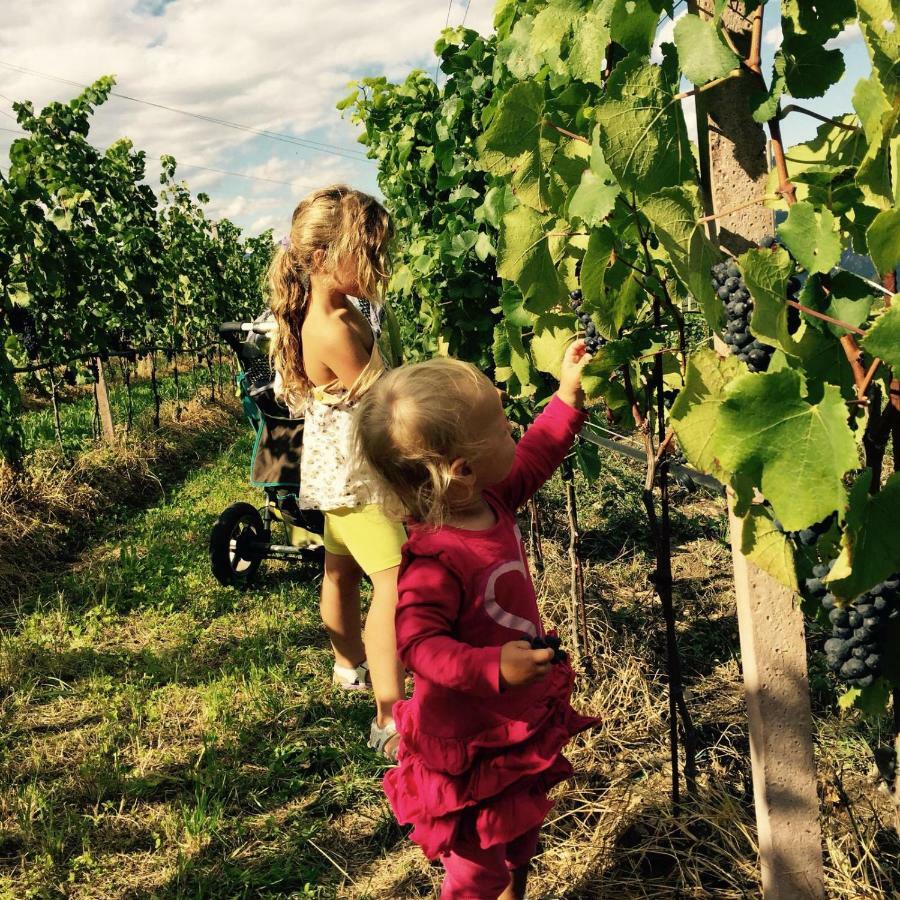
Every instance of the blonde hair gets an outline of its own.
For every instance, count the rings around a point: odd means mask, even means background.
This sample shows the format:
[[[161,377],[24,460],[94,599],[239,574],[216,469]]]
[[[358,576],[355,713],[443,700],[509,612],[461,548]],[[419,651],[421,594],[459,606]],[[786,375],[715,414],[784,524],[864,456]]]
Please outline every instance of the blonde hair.
[[[376,481],[386,509],[394,515],[407,514],[417,521],[436,526],[442,523],[451,509],[449,494],[454,477],[450,466],[456,458],[472,459],[484,448],[484,440],[472,435],[470,423],[474,403],[495,390],[490,380],[472,364],[454,359],[441,357],[393,370],[382,377],[362,399],[355,412],[355,432],[358,454],[367,464]]]
[[[294,209],[289,239],[277,249],[269,269],[268,277],[271,290],[270,306],[277,325],[270,347],[271,362],[281,377],[280,393],[290,406],[299,406],[309,391],[309,382],[303,363],[301,332],[308,308],[310,275],[317,271],[334,272],[349,262],[354,265],[362,297],[376,303],[380,302],[390,271],[389,245],[393,237],[393,229],[389,214],[373,197],[343,185],[335,185],[312,192]],[[323,251],[325,255],[321,266],[317,267],[314,260],[315,251]]]

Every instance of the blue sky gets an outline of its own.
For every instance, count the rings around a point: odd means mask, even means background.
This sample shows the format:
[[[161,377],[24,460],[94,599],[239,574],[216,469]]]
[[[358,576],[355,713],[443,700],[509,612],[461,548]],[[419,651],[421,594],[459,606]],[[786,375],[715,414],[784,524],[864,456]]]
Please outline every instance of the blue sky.
[[[400,81],[412,67],[434,72],[433,43],[446,23],[490,31],[493,0],[334,0],[326,4],[305,0],[288,4],[259,0],[251,6],[240,0],[140,0],[130,6],[117,0],[34,0],[8,6],[0,36],[0,130],[0,165],[4,166],[15,126],[10,101],[29,98],[39,107],[51,99],[69,99],[79,88],[63,81],[86,83],[103,74],[117,74],[119,92],[138,99],[330,146],[317,150],[120,98],[113,98],[97,114],[92,136],[100,147],[125,134],[149,154],[148,169],[154,184],[160,154],[171,153],[180,162],[180,172],[194,191],[203,190],[211,196],[210,215],[227,216],[251,234],[272,226],[279,235],[287,228],[293,206],[309,189],[339,180],[377,193],[375,162],[362,158],[353,127],[333,108],[351,80],[379,73]],[[828,116],[851,110],[852,88],[869,70],[869,61],[858,30],[850,28],[836,40],[846,57],[846,73],[824,98],[799,102]],[[812,119],[793,113],[782,126],[788,144],[808,139],[818,125]],[[768,67],[780,40],[776,3],[767,5],[763,63]],[[658,40],[670,39],[672,22],[663,22]]]

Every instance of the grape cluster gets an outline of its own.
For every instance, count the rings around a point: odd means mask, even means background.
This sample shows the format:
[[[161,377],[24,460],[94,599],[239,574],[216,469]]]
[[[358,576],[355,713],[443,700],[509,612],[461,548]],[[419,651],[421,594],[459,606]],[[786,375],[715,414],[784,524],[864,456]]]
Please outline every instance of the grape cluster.
[[[785,532],[780,522],[776,518],[772,521],[778,531],[784,533],[788,539],[798,546],[804,548],[814,547],[817,543],[820,537],[827,533],[836,519],[836,513],[832,513],[823,520],[799,531],[791,531]]]
[[[30,360],[36,360],[40,354],[40,338],[38,334],[35,320],[32,314],[18,306],[13,306],[9,313],[9,321],[12,331],[18,335],[20,341]]]
[[[543,636],[535,636],[529,640],[532,649],[552,649],[554,654],[550,662],[556,664],[567,660],[567,653],[561,649],[561,641],[559,637],[555,635],[550,634]]]
[[[820,600],[832,626],[832,635],[824,644],[828,667],[843,680],[856,687],[868,687],[882,672],[882,660],[889,624],[900,615],[900,573],[892,576],[860,596],[846,606],[840,606],[825,585],[824,579],[834,563],[818,564],[813,569],[812,577],[805,580],[806,594]]]
[[[737,266],[733,261],[723,261],[716,264],[711,268],[712,284],[725,307],[726,321],[722,340],[730,347],[737,358],[746,364],[751,372],[765,372],[775,349],[758,341],[751,332],[749,325],[753,302]]]
[[[588,353],[595,354],[600,347],[601,341],[597,333],[596,326],[590,314],[582,309],[583,299],[583,295],[581,289],[577,289],[570,292],[571,307],[576,314],[581,323],[585,333],[585,342]]]

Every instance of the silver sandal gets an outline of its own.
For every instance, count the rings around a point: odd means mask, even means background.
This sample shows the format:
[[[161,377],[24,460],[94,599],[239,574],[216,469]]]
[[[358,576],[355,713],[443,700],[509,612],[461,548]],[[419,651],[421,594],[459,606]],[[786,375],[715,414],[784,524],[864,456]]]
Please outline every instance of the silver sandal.
[[[384,756],[392,761],[396,760],[396,747],[393,754],[389,754],[385,753],[385,748],[388,743],[397,733],[396,723],[392,720],[388,725],[382,727],[377,725],[377,719],[373,719],[370,728],[370,734],[367,746],[378,754]]]
[[[369,676],[369,668],[365,660],[356,667],[352,668],[335,664],[333,667],[332,684],[345,690],[361,691],[371,689],[371,682]]]

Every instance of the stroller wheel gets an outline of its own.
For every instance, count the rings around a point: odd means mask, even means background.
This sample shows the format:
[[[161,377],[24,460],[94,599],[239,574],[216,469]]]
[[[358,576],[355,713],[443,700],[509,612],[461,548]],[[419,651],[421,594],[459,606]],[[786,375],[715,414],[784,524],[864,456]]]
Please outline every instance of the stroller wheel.
[[[213,527],[210,536],[209,551],[212,574],[223,586],[236,587],[246,586],[258,570],[263,557],[258,548],[258,542],[265,540],[265,531],[262,519],[256,508],[244,501],[231,505],[222,512]]]

